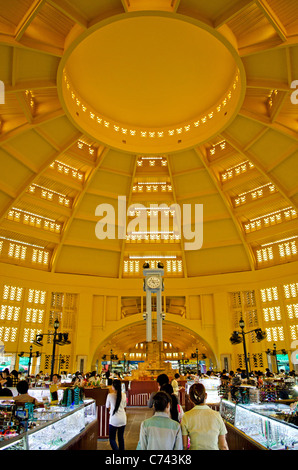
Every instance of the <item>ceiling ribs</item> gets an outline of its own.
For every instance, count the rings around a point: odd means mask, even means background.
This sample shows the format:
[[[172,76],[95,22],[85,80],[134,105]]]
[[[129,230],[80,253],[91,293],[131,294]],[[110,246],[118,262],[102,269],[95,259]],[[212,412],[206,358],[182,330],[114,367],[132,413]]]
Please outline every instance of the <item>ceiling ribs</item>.
[[[84,184],[83,190],[81,192],[74,203],[73,209],[70,217],[66,223],[64,227],[62,235],[60,240],[60,244],[58,245],[54,251],[51,262],[51,271],[55,272],[58,260],[58,258],[70,229],[71,224],[74,219],[77,212],[79,208],[80,203],[85,195],[92,181],[93,177],[96,173],[102,164],[109,151],[110,150],[102,146],[98,149],[97,161],[95,166],[92,170]]]
[[[236,215],[233,210],[224,193],[220,184],[213,171],[210,167],[202,150],[200,147],[196,147],[195,151],[197,155],[200,159],[204,165],[217,190],[219,195],[220,195],[222,200],[230,215],[243,246],[246,253],[251,271],[255,271],[255,265],[254,256],[251,249],[248,245],[246,241],[240,224]]]

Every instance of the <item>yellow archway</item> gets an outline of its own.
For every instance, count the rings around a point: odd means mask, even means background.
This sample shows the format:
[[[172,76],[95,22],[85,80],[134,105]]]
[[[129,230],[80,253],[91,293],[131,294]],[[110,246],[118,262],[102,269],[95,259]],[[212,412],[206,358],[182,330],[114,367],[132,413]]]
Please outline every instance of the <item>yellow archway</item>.
[[[95,334],[93,340],[94,348],[91,361],[91,368],[94,369],[97,361],[105,354],[109,357],[112,348],[113,354],[118,356],[119,360],[123,360],[125,353],[134,348],[136,344],[146,342],[145,322],[140,314],[117,321],[117,329],[114,324],[105,329],[104,335]],[[203,337],[198,329],[194,329],[195,325],[193,321],[191,322],[176,315],[167,314],[167,318],[164,323],[163,334],[163,339],[165,343],[172,344],[173,350],[177,351],[184,352],[184,357],[190,359],[192,354],[198,349],[199,357],[204,354],[207,358],[207,364],[212,363],[215,367],[219,366],[219,361],[216,349],[216,345],[212,343],[212,338]],[[156,326],[153,321],[153,340],[155,337]]]

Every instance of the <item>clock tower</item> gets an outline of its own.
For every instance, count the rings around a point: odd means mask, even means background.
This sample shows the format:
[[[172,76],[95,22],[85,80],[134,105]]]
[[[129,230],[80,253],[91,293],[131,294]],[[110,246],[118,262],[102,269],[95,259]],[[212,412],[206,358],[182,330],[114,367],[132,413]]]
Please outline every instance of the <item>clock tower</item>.
[[[146,339],[147,343],[152,342],[152,295],[156,293],[157,319],[157,342],[163,342],[162,326],[162,322],[164,318],[164,314],[162,312],[162,296],[161,294],[164,289],[164,285],[163,280],[164,271],[163,267],[155,269],[145,268],[143,269],[144,281],[144,290],[146,293],[146,313],[144,316],[146,320]]]

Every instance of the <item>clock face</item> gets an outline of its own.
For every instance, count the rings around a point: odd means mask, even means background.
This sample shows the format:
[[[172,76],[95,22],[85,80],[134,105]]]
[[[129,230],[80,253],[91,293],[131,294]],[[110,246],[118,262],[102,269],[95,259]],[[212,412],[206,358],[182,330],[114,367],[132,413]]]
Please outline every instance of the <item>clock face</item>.
[[[148,287],[152,289],[154,289],[160,287],[161,283],[161,279],[160,277],[152,276],[148,278],[146,282]]]

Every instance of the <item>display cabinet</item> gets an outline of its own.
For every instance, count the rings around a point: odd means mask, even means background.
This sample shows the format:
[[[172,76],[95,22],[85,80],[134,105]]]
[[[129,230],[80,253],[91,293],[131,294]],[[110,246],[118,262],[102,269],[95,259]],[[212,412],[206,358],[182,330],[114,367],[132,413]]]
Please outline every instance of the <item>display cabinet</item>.
[[[218,378],[202,378],[204,379],[199,379],[199,381],[198,382],[203,384],[205,388],[207,395],[206,403],[208,404],[212,403],[220,403],[220,397],[219,393],[220,379]],[[186,383],[185,388],[186,393],[189,395],[189,391],[191,386],[196,382],[192,380]]]
[[[201,378],[198,382],[203,384],[205,388],[207,395],[206,404],[216,410],[219,410],[220,402],[221,402],[221,398],[219,393],[220,379],[216,377],[212,378]],[[185,410],[187,411],[193,407],[193,405],[190,401],[189,396],[189,391],[191,386],[196,382],[192,380],[185,383]]]
[[[95,401],[91,399],[83,401],[85,402],[81,405],[70,407],[53,406],[48,409],[35,409],[33,422],[36,427],[27,432],[8,440],[0,442],[0,450],[51,450],[66,449],[81,437],[94,424],[97,429],[97,413]],[[97,434],[95,430],[93,439],[96,448]]]
[[[289,408],[287,405],[277,404],[263,404],[259,405],[236,405],[235,426],[236,427],[260,444],[268,449],[274,450],[289,449],[293,449],[298,450],[298,427],[279,419],[279,413],[281,412],[286,413]]]
[[[236,408],[236,404],[230,401],[226,400],[221,400],[220,406],[220,410],[219,410],[221,415],[224,420],[233,425],[235,424],[235,418]]]
[[[255,443],[256,447],[265,449],[274,450],[291,449],[298,450],[298,426],[291,423],[287,422],[287,416],[291,414],[290,406],[284,404],[274,403],[250,404],[236,404],[226,400],[222,400],[220,406],[220,411],[221,415],[228,425],[228,435],[233,436],[237,435],[237,441],[236,448],[245,448],[244,440],[248,440],[250,444]]]

